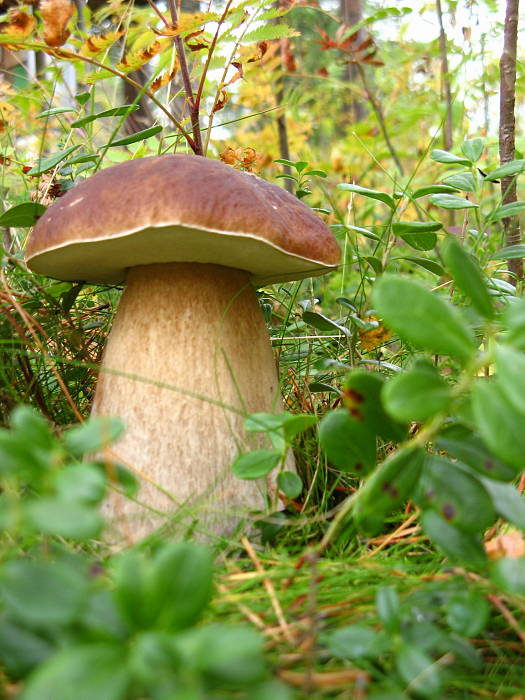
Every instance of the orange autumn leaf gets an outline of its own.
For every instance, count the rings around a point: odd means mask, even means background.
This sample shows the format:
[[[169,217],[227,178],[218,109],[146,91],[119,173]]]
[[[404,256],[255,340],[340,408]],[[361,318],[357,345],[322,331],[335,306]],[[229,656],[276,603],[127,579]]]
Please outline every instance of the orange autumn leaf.
[[[36,23],[34,17],[21,10],[13,9],[7,14],[7,21],[0,24],[0,33],[7,35],[15,41],[27,38],[34,30]]]
[[[162,52],[170,43],[169,39],[165,38],[155,41],[147,47],[138,51],[125,55],[115,68],[120,71],[126,73],[137,69],[149,61],[155,56]]]
[[[379,323],[378,327],[370,329],[359,329],[358,333],[360,340],[361,348],[366,351],[372,350],[386,343],[391,337],[391,332]],[[366,319],[368,321],[376,321],[378,320],[375,316],[371,316]]]
[[[65,44],[70,35],[67,25],[74,13],[75,7],[71,0],[42,0],[40,7],[40,13],[44,23],[43,32],[43,38],[45,43],[49,46],[55,48],[59,47]]]
[[[157,91],[162,87],[169,83],[175,76],[178,70],[178,64],[170,70],[163,73],[154,80],[153,81],[150,86],[150,91],[153,93]]]
[[[93,56],[105,50],[121,37],[125,33],[122,31],[114,31],[110,32],[91,36],[84,42],[80,48],[79,53],[84,56]]]

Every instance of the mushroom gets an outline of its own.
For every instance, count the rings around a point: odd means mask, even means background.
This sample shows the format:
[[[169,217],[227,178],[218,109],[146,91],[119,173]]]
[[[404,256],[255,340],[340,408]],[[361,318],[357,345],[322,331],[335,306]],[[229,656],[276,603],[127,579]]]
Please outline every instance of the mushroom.
[[[126,283],[106,346],[92,410],[94,415],[119,415],[127,428],[114,450],[141,475],[140,505],[112,494],[108,512],[132,526],[136,539],[149,532],[183,505],[200,509],[201,525],[213,533],[228,534],[244,510],[264,507],[266,485],[259,482],[238,480],[231,472],[231,463],[239,453],[257,446],[244,430],[244,417],[255,412],[278,412],[282,410],[275,360],[254,287],[323,274],[335,268],[341,252],[331,232],[310,208],[278,186],[214,160],[192,155],[175,154],[133,160],[99,171],[57,200],[38,221],[27,244],[27,265],[35,272],[62,280],[121,285]],[[287,468],[294,468],[292,456]]]

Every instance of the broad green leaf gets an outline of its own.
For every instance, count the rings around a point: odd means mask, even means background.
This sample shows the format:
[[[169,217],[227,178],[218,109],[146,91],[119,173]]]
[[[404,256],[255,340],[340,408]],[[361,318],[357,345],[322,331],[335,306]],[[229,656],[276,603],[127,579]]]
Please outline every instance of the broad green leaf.
[[[30,629],[20,624],[20,621],[3,614],[0,620],[0,655],[3,667],[11,678],[22,678],[27,676],[32,669],[41,664],[49,658],[55,650],[54,644],[43,634]]]
[[[292,472],[282,471],[277,478],[277,484],[279,489],[284,493],[286,497],[293,499],[297,498],[301,494],[303,487],[302,481],[298,475]]]
[[[138,681],[149,689],[150,696],[158,698],[155,688],[160,679],[164,688],[177,687],[178,659],[176,653],[172,647],[173,636],[163,631],[148,631],[137,634],[130,649],[129,662],[129,669],[134,679]]]
[[[329,413],[319,423],[319,441],[329,461],[339,470],[362,476],[370,471],[376,463],[376,439],[374,433],[359,421],[354,419],[347,410],[340,409]]]
[[[501,459],[511,465],[517,470],[522,470],[525,465],[525,441],[524,418],[509,402],[507,395],[497,380],[488,380],[479,379],[472,392],[472,406],[475,420],[482,439],[490,450]]]
[[[384,646],[383,641],[377,632],[370,627],[362,625],[352,625],[335,630],[328,636],[326,642],[328,649],[332,656],[339,659],[358,659],[375,658],[379,656]]]
[[[61,650],[29,676],[27,683],[19,696],[20,700],[92,700],[98,698],[102,700],[125,700],[131,680],[126,661],[127,648],[120,644],[97,643],[72,646]]]
[[[106,479],[104,474],[96,465],[88,464],[75,464],[62,468],[56,475],[54,481],[54,486],[57,493],[62,500],[83,503],[90,505],[99,503],[104,497],[106,490]]]
[[[209,550],[199,545],[188,542],[174,542],[163,545],[155,554],[147,573],[147,590],[146,605],[151,609],[154,616],[154,627],[171,632],[184,629],[195,624],[210,601],[212,590],[213,560]]]
[[[472,162],[478,161],[481,156],[483,152],[484,146],[484,141],[480,138],[474,138],[465,141],[461,146],[461,150],[466,157]]]
[[[495,509],[499,516],[503,518],[508,522],[524,531],[525,529],[525,497],[512,484],[504,483],[488,478],[481,477],[481,481],[489,494],[493,503]]]
[[[385,321],[402,339],[418,348],[425,349],[437,354],[449,355],[458,358],[463,364],[471,360],[475,353],[475,346],[472,333],[455,307],[443,299],[413,281],[385,274],[375,286],[373,292],[373,302],[378,312]]]
[[[112,141],[101,148],[122,146],[127,145],[141,141],[156,135],[160,133],[163,128],[161,125],[157,125],[120,139]]]
[[[42,174],[56,167],[61,162],[64,160],[72,153],[80,147],[80,145],[75,145],[55,153],[47,157],[40,159],[39,163],[32,168],[27,173],[28,176],[34,176]]]
[[[378,258],[374,256],[364,256],[363,258],[372,268],[377,274],[380,274],[383,270],[383,268],[382,261]]]
[[[516,216],[525,210],[525,201],[516,201],[503,205],[495,210],[491,215],[489,219],[493,221],[511,217]]]
[[[85,105],[90,98],[91,96],[91,92],[87,91],[89,92],[80,93],[74,96],[77,101],[81,106]]]
[[[77,154],[70,159],[68,159],[65,165],[72,165],[89,162],[95,162],[99,160],[100,156],[96,154],[82,152]]]
[[[37,114],[34,118],[44,118],[60,114],[75,112],[78,110],[67,108],[55,107],[57,108],[47,109]]]
[[[94,114],[87,115],[77,120],[69,125],[73,128],[79,128],[98,119],[106,117],[117,116],[126,116],[134,112],[140,108],[140,105],[136,104],[130,104],[110,109]]]
[[[64,562],[48,560],[33,561],[28,559],[19,559],[6,562],[0,577],[0,589],[3,607],[11,614],[30,628],[48,630],[50,633],[53,627],[71,624],[79,615],[87,593],[89,583],[84,571],[76,565],[70,565]]]
[[[44,533],[80,541],[84,541],[99,535],[104,525],[104,520],[97,510],[80,502],[73,502],[67,501],[60,497],[41,497],[26,504],[25,512],[28,519],[35,528]]]
[[[525,159],[517,159],[509,162],[493,170],[489,170],[485,175],[485,179],[490,181],[500,179],[506,177],[513,176],[525,171]]]
[[[484,567],[487,560],[485,551],[481,542],[481,538],[476,534],[462,531],[445,520],[434,510],[425,510],[421,517],[421,523],[424,531],[446,556],[463,565],[467,563],[476,568]]]
[[[318,381],[308,384],[308,388],[310,392],[315,393],[329,392],[336,393],[340,393],[338,388],[335,387],[323,382],[316,382]]]
[[[440,230],[443,226],[440,222],[433,221],[400,221],[393,224],[392,228],[395,235],[401,235],[409,233],[434,232]]]
[[[422,507],[433,509],[448,523],[461,530],[470,533],[482,532],[493,523],[496,515],[490,498],[480,481],[468,472],[460,468],[458,464],[436,455],[427,455],[421,477],[417,500]]]
[[[292,440],[295,436],[313,426],[318,422],[318,416],[311,414],[284,414],[285,418],[283,421],[283,426],[284,434],[287,440]]]
[[[451,392],[449,387],[432,364],[426,360],[421,359],[416,361],[410,369],[391,378],[384,386],[381,395],[382,403],[387,413],[393,418],[399,421],[416,421],[423,422],[441,412],[445,411],[451,402]]]
[[[383,585],[377,590],[375,598],[375,605],[377,614],[389,634],[395,634],[399,632],[402,618],[400,600],[396,590],[393,586],[387,586]]]
[[[394,441],[399,442],[405,439],[407,435],[407,425],[390,418],[383,409],[380,397],[385,381],[384,377],[377,372],[368,371],[363,369],[355,369],[348,374],[344,382],[342,402],[345,407],[355,419],[361,422],[372,432],[380,436],[386,441]]]
[[[66,448],[75,456],[82,456],[88,453],[97,452],[116,441],[122,434],[124,430],[124,424],[119,418],[110,416],[95,416],[85,422],[67,430],[64,434],[64,443]]]
[[[456,285],[465,295],[471,299],[473,305],[480,314],[489,319],[494,317],[494,309],[491,297],[478,262],[464,249],[456,238],[449,238],[444,245],[443,255],[445,264]]]
[[[412,199],[417,199],[427,195],[436,194],[452,194],[457,191],[457,188],[447,185],[432,185],[417,189],[411,196]]]
[[[267,476],[280,462],[282,455],[280,449],[259,449],[241,455],[236,458],[232,465],[233,474],[241,479],[258,479]]]
[[[380,242],[383,239],[379,235],[369,230],[364,228],[351,225],[349,225],[344,228],[348,229],[353,230],[372,240]]]
[[[476,191],[476,184],[473,177],[472,173],[468,172],[469,173],[460,173],[452,175],[448,177],[443,180],[444,183],[452,186],[460,190],[473,193]]]
[[[505,345],[498,344],[495,349],[497,381],[499,385],[517,412],[521,414],[525,422],[525,354]]]
[[[36,202],[25,202],[12,207],[0,215],[0,226],[5,227],[30,227],[34,225],[38,219],[46,210],[45,206]]]
[[[489,617],[490,607],[485,597],[479,592],[475,590],[459,590],[452,595],[446,603],[446,616],[447,622],[451,629],[458,634],[467,637],[474,637],[480,635],[484,630]]]
[[[421,448],[410,447],[398,450],[379,465],[358,493],[354,511],[354,516],[357,526],[362,529],[368,534],[373,535],[380,530],[388,514],[410,497],[417,484],[421,474],[425,453]]]
[[[400,237],[410,246],[418,250],[430,250],[435,247],[437,240],[436,231],[442,227],[441,223],[429,221],[430,222],[399,222],[394,224],[392,228],[395,235]]]
[[[303,321],[309,325],[319,330],[341,333],[348,336],[350,332],[346,327],[341,325],[321,314],[309,311],[305,311],[302,317]]]
[[[445,272],[442,266],[438,263],[433,260],[425,258],[410,256],[397,256],[389,258],[392,260],[405,260],[413,263],[439,276],[443,276]]]
[[[459,424],[453,424],[441,432],[436,442],[437,449],[445,451],[478,473],[491,479],[510,481],[516,476],[516,469],[504,462],[488,451],[480,437],[467,428]]]
[[[522,596],[525,594],[525,556],[513,558],[509,557],[504,557],[495,562],[492,566],[491,577],[494,582],[501,588],[515,594]]]
[[[525,258],[525,244],[517,244],[515,245],[509,246],[499,250],[491,256],[491,259],[504,259],[502,260]]]
[[[504,323],[508,331],[505,339],[516,348],[525,352],[525,298],[518,299],[512,301],[508,305],[503,317]]]
[[[396,207],[395,201],[391,195],[383,192],[348,183],[343,183],[336,186],[339,189],[350,191],[362,195],[368,198],[374,199],[383,202],[392,209]]]
[[[398,650],[395,659],[396,668],[399,674],[410,690],[419,697],[428,698],[436,698],[441,697],[441,693],[443,682],[441,669],[434,661],[431,657],[417,647],[404,643]]]
[[[449,210],[456,210],[472,208],[477,208],[479,205],[464,198],[453,194],[438,194],[429,196],[429,201],[433,204]]]
[[[460,164],[468,166],[472,165],[470,159],[466,159],[465,157],[456,155],[448,151],[443,150],[439,149],[433,149],[430,154],[430,158],[435,161],[440,163],[449,164]]]

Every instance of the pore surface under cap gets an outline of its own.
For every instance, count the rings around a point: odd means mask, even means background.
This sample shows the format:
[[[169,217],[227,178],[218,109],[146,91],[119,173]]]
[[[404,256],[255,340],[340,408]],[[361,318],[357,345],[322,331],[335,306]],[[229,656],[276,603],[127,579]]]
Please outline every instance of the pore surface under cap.
[[[339,247],[328,227],[306,205],[283,189],[252,175],[238,171],[220,162],[197,156],[176,154],[128,161],[99,172],[71,190],[53,204],[39,220],[30,238],[26,252],[29,267],[37,272],[60,279],[108,283],[124,282],[127,268],[137,265],[168,262],[190,262],[211,263],[247,270],[258,284],[322,274],[336,266],[340,255]]]

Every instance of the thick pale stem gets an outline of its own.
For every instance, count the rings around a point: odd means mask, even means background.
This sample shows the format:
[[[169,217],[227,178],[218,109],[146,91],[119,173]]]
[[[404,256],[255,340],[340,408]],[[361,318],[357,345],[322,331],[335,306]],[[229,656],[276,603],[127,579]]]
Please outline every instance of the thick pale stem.
[[[244,415],[255,412],[278,412],[282,410],[275,362],[265,325],[247,273],[215,265],[186,263],[139,266],[131,270],[108,341],[93,407],[93,414],[121,416],[126,426],[126,433],[113,449],[120,457],[143,474],[139,499],[146,509],[114,493],[108,508],[111,515],[138,538],[160,525],[183,515],[198,519],[204,530],[227,535],[248,509],[265,507],[266,485],[264,481],[241,481],[231,474],[231,463],[239,452],[257,447],[254,437],[243,430]],[[170,494],[170,499],[156,484]]]

